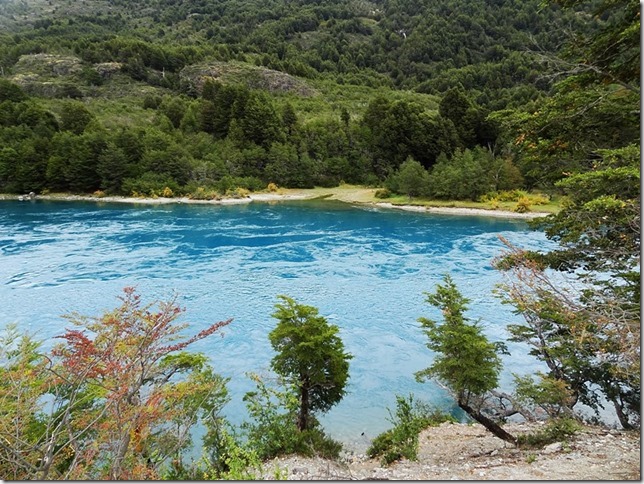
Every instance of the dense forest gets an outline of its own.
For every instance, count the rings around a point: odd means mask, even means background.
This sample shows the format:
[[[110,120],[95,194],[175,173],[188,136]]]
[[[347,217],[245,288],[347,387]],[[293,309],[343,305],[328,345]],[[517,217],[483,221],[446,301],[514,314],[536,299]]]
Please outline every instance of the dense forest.
[[[416,161],[435,176],[420,188],[420,194],[436,198],[477,199],[487,193],[518,188],[552,190],[552,184],[574,165],[555,170],[534,165],[513,143],[518,134],[501,125],[535,109],[551,93],[553,79],[561,70],[549,60],[559,52],[572,31],[581,34],[595,30],[606,16],[593,16],[589,7],[562,10],[558,5],[541,6],[539,2],[338,2],[145,2],[130,10],[127,2],[1,2],[0,15],[3,32],[0,44],[2,151],[0,157],[0,192],[63,192],[154,195],[186,195],[202,198],[266,188],[269,183],[286,187],[334,186],[342,182],[380,186],[408,160]],[[588,147],[616,148],[639,138],[638,114],[629,114],[595,139],[595,132],[579,133]],[[405,193],[393,179],[386,187]],[[590,114],[602,117],[601,106]]]
[[[501,394],[496,388],[503,344],[491,343],[464,314],[468,305],[448,276],[428,298],[445,320],[420,319],[436,361],[416,377],[440,381],[466,413],[500,437],[518,445],[522,442],[499,427],[510,414],[556,422],[542,440],[570,433],[577,403],[596,411],[610,406],[623,429],[640,427],[640,5],[632,0],[486,0],[349,0],[221,0],[143,0],[0,0],[0,193],[59,192],[209,199],[283,187],[335,186],[348,183],[378,187],[378,197],[395,193],[438,200],[495,200],[523,194],[558,199],[560,211],[533,223],[560,246],[547,254],[510,247],[494,263],[508,278],[498,293],[526,322],[507,328],[513,341],[525,343],[548,372],[516,381],[516,395]],[[337,456],[340,446],[325,435],[315,417],[341,400],[351,360],[336,332],[314,309],[283,296],[273,317],[279,322],[269,337],[276,353],[271,367],[284,381],[277,389],[256,377],[257,391],[246,396],[252,422],[234,430],[218,416],[226,400],[226,383],[202,356],[184,350],[228,324],[227,320],[177,342],[179,308],[173,302],[146,305],[132,289],[126,289],[120,307],[97,318],[72,317],[80,330],[68,330],[51,354],[41,353],[38,343],[11,327],[4,332],[0,352],[0,469],[3,478],[242,479],[263,459],[290,452]],[[413,456],[414,437],[421,426],[446,419],[398,398],[398,425],[375,441],[371,453],[387,460]],[[185,466],[184,457],[194,425],[204,425],[204,465]],[[583,290],[574,297],[552,273],[565,276]]]

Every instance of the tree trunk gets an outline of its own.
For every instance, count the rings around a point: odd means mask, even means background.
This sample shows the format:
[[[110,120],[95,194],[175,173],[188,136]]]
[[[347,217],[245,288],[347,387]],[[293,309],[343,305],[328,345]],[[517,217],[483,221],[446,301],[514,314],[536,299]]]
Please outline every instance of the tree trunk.
[[[506,431],[499,425],[495,422],[474,409],[465,403],[458,402],[459,407],[462,409],[475,420],[482,425],[489,431],[499,438],[514,445],[517,445],[517,438]]]
[[[300,409],[298,417],[297,426],[300,431],[302,431],[306,429],[308,425],[309,403],[309,394],[308,379],[305,379],[302,383],[300,390]]]
[[[630,423],[628,416],[624,413],[623,408],[623,404],[619,401],[617,397],[610,398],[613,404],[618,418],[622,427],[626,430],[630,430],[634,427]]]
[[[111,480],[123,480],[121,474],[123,470],[123,465],[127,452],[130,442],[130,435],[129,431],[124,433],[123,434],[117,444],[117,451],[112,464],[109,472]]]

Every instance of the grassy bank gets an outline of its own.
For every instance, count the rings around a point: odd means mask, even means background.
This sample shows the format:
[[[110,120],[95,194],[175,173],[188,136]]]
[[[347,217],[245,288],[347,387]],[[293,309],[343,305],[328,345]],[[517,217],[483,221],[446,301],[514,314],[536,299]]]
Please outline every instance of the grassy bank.
[[[333,200],[338,200],[350,203],[385,203],[401,207],[405,206],[412,207],[470,209],[506,212],[515,212],[518,203],[512,201],[484,202],[461,200],[437,200],[418,198],[411,198],[401,195],[394,195],[385,199],[376,197],[377,189],[354,185],[342,185],[337,187],[327,188],[318,187],[310,189],[280,189],[278,193],[299,198],[323,198]],[[530,212],[550,214],[559,212],[559,201],[556,199],[540,205],[534,205],[530,208]]]

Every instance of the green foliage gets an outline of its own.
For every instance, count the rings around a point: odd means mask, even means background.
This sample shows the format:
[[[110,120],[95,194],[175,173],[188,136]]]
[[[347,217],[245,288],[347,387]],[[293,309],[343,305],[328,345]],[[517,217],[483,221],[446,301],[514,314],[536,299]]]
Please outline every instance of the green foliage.
[[[396,395],[396,413],[392,416],[390,411],[390,420],[394,427],[377,436],[367,450],[367,455],[372,458],[380,457],[383,465],[388,465],[403,458],[410,460],[417,460],[419,432],[430,426],[437,426],[444,422],[455,422],[454,418],[449,415],[433,409],[414,399],[412,394],[407,398]]]
[[[397,169],[408,157],[412,157],[426,167],[431,166],[436,160],[440,153],[452,153],[458,142],[457,135],[452,122],[441,117],[428,113],[423,105],[402,100],[392,102],[384,97],[380,96],[373,99],[367,107],[362,120],[363,125],[367,128],[367,139],[372,155],[375,172],[382,177]]]
[[[441,155],[431,170],[429,177],[429,191],[431,196],[440,199],[464,199],[477,200],[482,196],[496,190],[507,190],[521,186],[522,179],[516,168],[509,159],[497,158],[488,150],[478,147],[473,149],[457,150],[451,158]]]
[[[46,145],[55,128],[34,112],[28,117],[13,107],[0,108],[0,118],[34,129],[26,142],[41,159],[33,160],[12,142],[7,147],[19,154],[14,162],[4,164],[0,190],[105,190],[111,193],[130,194],[123,187],[124,179],[136,179],[148,172],[169,176],[182,188],[193,181],[208,187],[223,176],[254,177],[286,187],[336,186],[339,182],[380,184],[410,156],[429,170],[441,153],[451,156],[458,147],[495,146],[498,135],[496,122],[486,116],[492,107],[521,104],[539,97],[546,85],[534,81],[545,69],[522,52],[530,35],[538,39],[542,47],[556,48],[560,36],[555,26],[581,23],[573,16],[551,8],[537,9],[537,0],[509,5],[496,12],[487,2],[474,1],[465,14],[447,15],[462,8],[451,0],[412,7],[395,2],[373,9],[357,1],[348,2],[247,4],[236,0],[227,0],[216,6],[190,0],[178,6],[152,0],[134,12],[126,2],[115,2],[107,13],[55,2],[55,8],[45,10],[38,5],[31,14],[37,30],[8,18],[12,35],[0,49],[0,64],[9,79],[18,81],[25,91],[10,83],[0,89],[11,104],[24,102],[30,92],[33,107],[62,112],[71,97],[97,117],[88,124],[83,116],[64,116],[62,128],[76,134],[105,127],[107,141],[130,153],[116,141],[120,128],[146,131],[157,128],[174,138],[172,144],[190,150],[195,136],[207,134],[230,145],[207,152],[226,168],[206,184],[194,168],[207,154],[186,156],[164,144],[146,143],[143,150],[123,165],[120,153],[87,158],[76,175],[88,174],[91,180],[60,183],[61,176],[46,180],[46,156],[36,144]],[[491,15],[503,31],[485,28]],[[52,173],[57,169],[68,162],[54,159]],[[520,185],[516,175],[508,188]],[[499,180],[492,189],[507,188]],[[35,98],[46,97],[46,105]],[[118,169],[110,176],[110,165]]]
[[[563,57],[547,56],[560,80],[554,87],[554,94],[536,108],[522,110],[511,115],[498,113],[499,119],[508,119],[516,134],[515,142],[523,152],[522,167],[530,187],[549,184],[573,173],[592,171],[599,151],[617,149],[633,144],[639,145],[640,135],[639,106],[640,102],[639,77],[640,50],[639,39],[639,5],[632,0],[589,2],[582,0],[553,1],[571,10],[587,9],[596,12],[598,27],[590,32],[578,30],[562,52]]]
[[[511,268],[513,281],[504,286],[505,297],[527,321],[510,329],[516,340],[530,343],[534,355],[548,366],[548,377],[567,386],[573,394],[573,403],[578,399],[598,412],[603,397],[611,403],[622,426],[626,428],[639,424],[640,406],[640,355],[639,346],[641,313],[640,250],[640,171],[639,62],[639,7],[631,0],[592,3],[588,8],[600,12],[599,29],[588,35],[582,31],[567,47],[565,60],[552,58],[563,79],[555,85],[554,94],[536,109],[515,113],[516,143],[522,151],[521,163],[529,185],[554,183],[567,197],[559,213],[534,222],[560,247],[547,253],[526,253],[513,249],[501,264]],[[547,267],[575,274],[580,291],[565,290],[560,278],[556,280],[543,270]],[[557,2],[567,8],[587,7],[588,1],[565,1]]]
[[[599,151],[603,159],[596,161],[594,171],[573,175],[559,182],[558,186],[564,190],[568,198],[568,202],[559,213],[539,222],[538,226],[544,229],[548,237],[559,242],[562,247],[551,254],[553,260],[565,261],[567,267],[581,267],[585,269],[619,274],[633,269],[639,263],[640,175],[640,146],[630,145],[620,149]]]
[[[388,178],[386,182],[388,188],[392,191],[407,195],[409,198],[427,195],[429,191],[430,180],[429,175],[420,163],[409,157],[393,175]]]
[[[549,421],[543,430],[535,433],[523,434],[518,437],[518,445],[523,448],[540,448],[546,445],[557,442],[567,441],[579,431],[581,427],[577,421],[572,418],[558,418]]]
[[[76,101],[68,101],[62,106],[60,116],[60,126],[62,130],[69,131],[77,135],[82,134],[93,119],[95,119],[91,112],[80,102]]]
[[[37,476],[43,451],[49,439],[48,421],[43,398],[53,387],[47,357],[40,351],[40,344],[30,336],[19,331],[16,325],[7,325],[0,335],[0,410],[0,437],[4,441],[0,448],[0,475],[4,479],[19,480]]]
[[[475,103],[470,100],[461,86],[448,90],[444,95],[439,105],[439,113],[443,118],[448,119],[453,123],[457,131],[460,143],[460,147],[471,148],[477,145],[485,146],[489,144],[493,144],[496,140],[495,126],[493,126],[492,121],[487,121],[484,111]]]
[[[132,196],[137,196],[156,197],[163,196],[163,193],[167,187],[174,193],[180,193],[180,187],[172,178],[167,175],[162,175],[149,172],[135,179],[129,178],[123,180],[122,185],[122,192]]]
[[[522,376],[514,375],[515,383],[515,398],[522,408],[526,409],[532,414],[538,417],[542,417],[544,415],[538,415],[539,411],[543,412],[550,418],[557,418],[571,415],[571,404],[575,399],[565,381],[553,378],[538,372],[539,381],[535,382],[532,376]]]
[[[526,199],[526,202],[532,205],[544,205],[550,202],[550,197],[544,194],[538,192],[530,193],[524,190],[516,189],[512,190],[507,190],[495,191],[487,193],[479,199],[483,202],[494,200],[502,202],[511,202],[509,201],[517,202],[521,199]]]
[[[300,188],[311,188],[315,179],[315,167],[312,161],[308,156],[299,154],[295,146],[288,144],[276,143],[272,145],[268,154],[268,161],[265,171],[265,178],[281,186]]]
[[[9,101],[14,103],[23,101],[27,99],[27,96],[19,86],[4,79],[0,79],[0,102]]]
[[[640,71],[639,61],[640,57],[639,42],[640,18],[640,3],[632,0],[615,1],[605,0],[591,4],[593,15],[602,19],[600,34],[578,38],[575,47],[570,54],[577,57],[581,56],[589,70],[582,73],[586,76],[585,82],[596,82],[597,79],[623,83],[627,85],[631,83],[639,83]],[[555,0],[555,3],[565,8],[570,8],[582,6],[588,2],[581,0]]]
[[[286,296],[278,296],[282,302],[276,304],[276,310],[273,315],[279,322],[269,334],[269,339],[273,348],[277,353],[271,361],[272,369],[287,380],[297,391],[299,402],[297,428],[302,432],[311,427],[311,414],[327,411],[341,400],[345,393],[345,386],[349,376],[349,360],[353,357],[344,351],[344,345],[338,334],[340,329],[335,325],[330,325],[324,317],[319,316],[317,308],[300,304]]]
[[[587,371],[570,373],[574,366],[566,370],[569,379],[576,375],[585,375],[586,381],[599,385],[618,407],[637,408],[639,399],[639,353],[628,342],[625,334],[639,333],[641,283],[639,275],[640,247],[640,188],[639,147],[629,146],[621,149],[601,151],[603,160],[597,162],[595,170],[570,176],[558,184],[567,192],[568,200],[559,213],[538,222],[548,237],[559,242],[559,248],[538,257],[541,262],[561,270],[577,270],[579,277],[588,284],[581,298],[585,322],[568,317],[570,305],[555,293],[543,291],[534,299],[535,306],[519,306],[524,314],[531,310],[539,318],[553,319],[551,314],[562,314],[555,321],[554,336],[568,333],[579,334],[583,327],[589,336],[584,338],[581,352],[578,336],[572,348],[564,344],[573,360],[588,359],[583,366]],[[603,358],[600,365],[595,359],[594,351],[612,355]],[[623,316],[616,320],[613,313],[617,307]],[[622,425],[628,425],[626,419],[621,417]],[[581,392],[584,396],[588,391],[585,386]],[[625,409],[617,411],[623,415]]]
[[[502,298],[516,307],[516,312],[525,318],[525,324],[508,325],[513,340],[527,343],[531,348],[530,353],[547,365],[549,379],[568,390],[570,397],[565,405],[571,410],[578,400],[598,412],[602,405],[602,396],[612,403],[622,426],[628,428],[638,420],[640,396],[639,347],[634,346],[632,337],[639,333],[639,305],[633,305],[632,295],[640,280],[633,280],[632,285],[607,283],[605,272],[596,281],[593,273],[585,273],[586,283],[581,291],[570,284],[545,272],[543,263],[549,261],[549,255],[524,253],[514,249],[499,267],[511,270],[512,280],[502,286]]]
[[[445,285],[438,285],[434,293],[427,293],[427,302],[441,311],[445,322],[439,325],[436,321],[424,317],[419,320],[429,340],[427,347],[436,353],[433,364],[429,367],[415,374],[418,381],[424,381],[429,378],[434,378],[445,386],[455,397],[459,405],[467,405],[476,398],[497,387],[501,363],[498,353],[503,350],[503,346],[497,343],[490,343],[477,323],[470,324],[468,319],[464,316],[469,300],[461,295],[450,276],[444,276]]]
[[[235,177],[226,175],[214,184],[218,189],[220,193],[224,194],[239,189],[243,189],[252,192],[263,190],[265,186],[261,179],[254,177]]]
[[[337,458],[342,448],[341,444],[326,436],[314,417],[309,418],[307,430],[300,430],[297,425],[299,409],[298,390],[293,384],[284,383],[279,387],[270,387],[256,375],[250,375],[257,385],[257,391],[247,393],[244,399],[247,403],[249,414],[253,420],[242,424],[242,428],[246,431],[248,438],[248,444],[263,461],[281,455],[297,454],[310,457],[315,456],[330,458]]]
[[[530,211],[532,204],[530,198],[526,197],[522,197],[517,200],[516,208],[513,210],[518,213],[525,213]]]
[[[377,198],[382,199],[386,199],[391,197],[392,195],[391,191],[387,188],[383,188],[375,191],[374,196]]]
[[[71,314],[67,318],[76,328],[68,330],[58,338],[63,341],[47,353],[40,353],[38,344],[10,328],[2,342],[0,400],[3,404],[0,413],[1,465],[2,476],[26,479],[95,479],[101,477],[115,479],[148,479],[158,477],[169,460],[180,461],[185,451],[192,446],[188,436],[197,423],[211,428],[218,419],[218,413],[227,400],[226,379],[216,374],[203,355],[187,353],[186,348],[229,324],[230,320],[213,324],[194,336],[186,338],[177,334],[186,326],[175,322],[182,311],[172,302],[144,305],[132,288],[125,288],[120,307],[94,318]]]
[[[204,470],[198,469],[201,473],[198,480],[257,480],[261,474],[262,468],[262,462],[255,448],[249,446],[249,443],[242,443],[239,438],[226,422],[219,421],[216,426],[209,426],[208,433],[204,439],[204,447],[205,455],[203,459],[206,465]],[[167,478],[176,480],[181,478],[195,480],[197,476],[175,475],[168,475]]]

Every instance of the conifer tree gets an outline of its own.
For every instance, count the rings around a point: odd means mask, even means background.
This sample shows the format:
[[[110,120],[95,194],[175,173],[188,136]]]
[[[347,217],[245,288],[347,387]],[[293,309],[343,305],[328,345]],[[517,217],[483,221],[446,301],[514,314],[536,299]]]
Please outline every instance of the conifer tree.
[[[496,422],[484,415],[482,411],[487,393],[497,388],[501,364],[499,353],[506,351],[503,343],[490,343],[476,322],[472,323],[464,316],[469,300],[461,295],[450,276],[444,276],[445,285],[437,285],[435,293],[427,294],[427,302],[441,310],[444,318],[443,325],[425,317],[419,319],[429,340],[427,347],[438,354],[431,366],[414,374],[419,382],[435,379],[452,394],[460,408],[498,437],[506,441],[516,443],[515,437],[503,430]]]
[[[312,413],[327,411],[341,400],[346,393],[345,388],[349,375],[349,360],[353,357],[345,352],[343,342],[338,335],[339,329],[336,325],[330,325],[325,318],[319,315],[317,308],[300,304],[286,296],[279,296],[282,302],[277,304],[274,316],[279,322],[269,335],[269,339],[277,354],[272,360],[272,370],[284,377],[298,389],[300,402],[297,423],[298,430],[304,431],[312,426]]]

